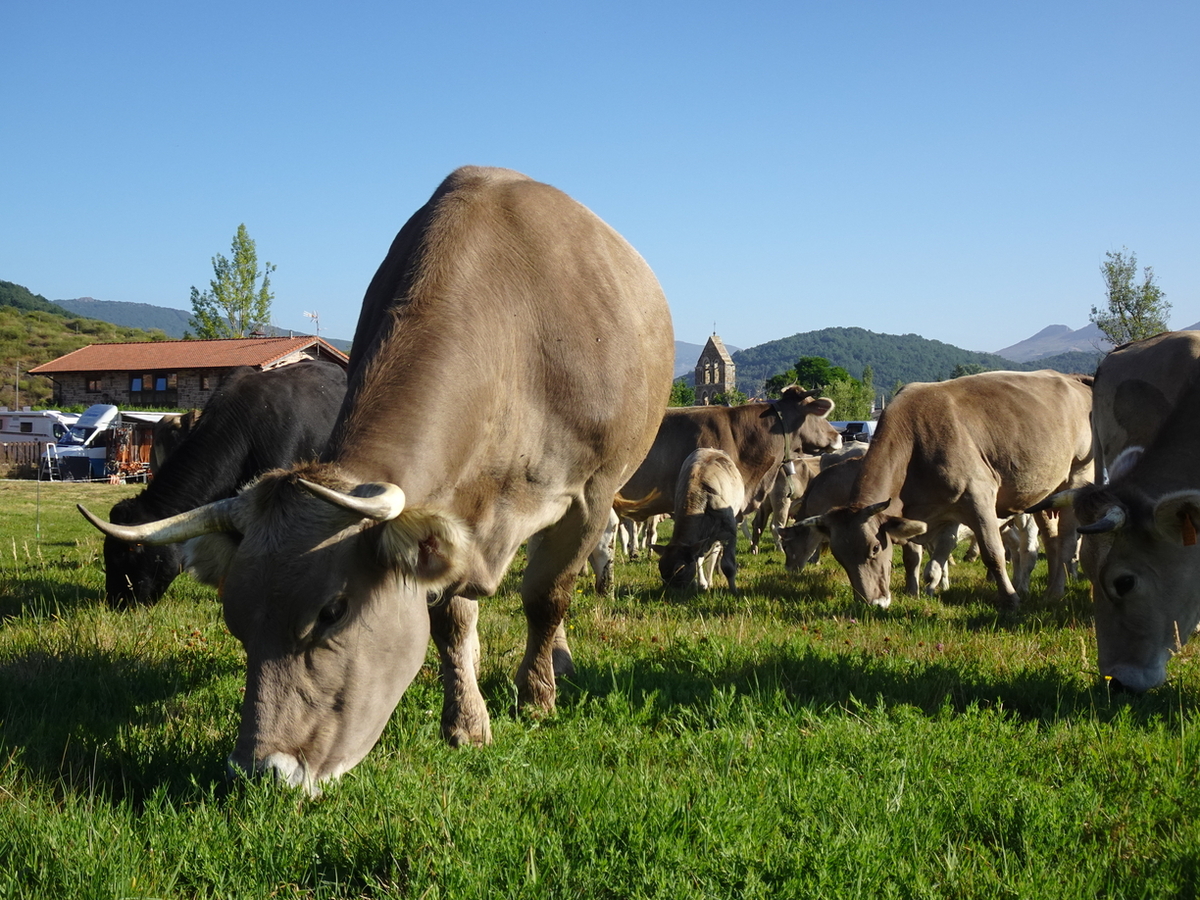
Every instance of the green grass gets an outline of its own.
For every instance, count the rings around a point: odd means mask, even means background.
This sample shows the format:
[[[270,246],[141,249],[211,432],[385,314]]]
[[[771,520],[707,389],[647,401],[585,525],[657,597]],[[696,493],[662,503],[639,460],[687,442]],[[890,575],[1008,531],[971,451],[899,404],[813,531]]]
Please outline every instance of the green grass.
[[[494,745],[452,752],[437,737],[441,694],[432,655],[367,759],[315,801],[263,784],[226,785],[223,759],[233,743],[243,677],[241,649],[225,630],[214,592],[182,577],[155,607],[115,613],[104,606],[100,538],[73,509],[80,499],[99,513],[138,487],[42,484],[7,481],[0,490],[0,897],[600,897],[1195,898],[1200,884],[1200,745],[1195,714],[1200,683],[1191,647],[1171,662],[1169,683],[1146,696],[1109,695],[1097,678],[1088,586],[1077,582],[1059,604],[1030,600],[1018,616],[997,614],[980,564],[955,565],[954,586],[943,599],[898,597],[887,612],[857,604],[831,561],[797,576],[784,572],[779,554],[742,555],[741,594],[666,595],[651,562],[619,564],[617,596],[598,599],[582,581],[568,624],[579,674],[560,688],[557,714],[535,721],[508,715],[524,629],[513,574],[482,609],[483,689],[493,712]]]

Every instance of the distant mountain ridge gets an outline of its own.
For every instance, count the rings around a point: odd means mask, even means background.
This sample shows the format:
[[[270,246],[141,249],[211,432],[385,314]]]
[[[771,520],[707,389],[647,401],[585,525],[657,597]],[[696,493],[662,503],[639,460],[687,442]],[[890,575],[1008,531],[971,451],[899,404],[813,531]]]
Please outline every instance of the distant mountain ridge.
[[[191,319],[191,314],[182,310],[141,303],[118,301],[104,301],[89,297],[70,299],[63,299],[51,301],[72,314],[98,319],[127,327],[136,327],[146,330],[159,329],[169,337],[178,339],[183,337]]]
[[[1028,362],[1070,352],[1107,353],[1113,346],[1093,322],[1075,331],[1065,325],[1050,325],[1031,337],[1005,348],[995,351],[996,355],[1020,362]],[[1200,330],[1200,323],[1196,323],[1180,330]]]

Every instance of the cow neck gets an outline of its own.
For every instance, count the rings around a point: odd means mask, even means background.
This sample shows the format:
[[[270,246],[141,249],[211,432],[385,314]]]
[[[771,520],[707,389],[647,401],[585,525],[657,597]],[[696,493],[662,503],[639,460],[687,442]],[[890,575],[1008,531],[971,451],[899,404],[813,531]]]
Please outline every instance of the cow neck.
[[[791,444],[783,414],[776,401],[769,401],[772,409],[779,421],[781,426],[781,433],[783,444],[781,465],[786,466],[794,460],[791,454]]]

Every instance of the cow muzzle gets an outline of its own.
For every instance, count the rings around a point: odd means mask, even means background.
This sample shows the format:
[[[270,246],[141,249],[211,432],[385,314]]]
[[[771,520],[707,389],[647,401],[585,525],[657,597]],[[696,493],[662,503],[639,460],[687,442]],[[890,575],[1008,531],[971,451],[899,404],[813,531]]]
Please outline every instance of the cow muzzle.
[[[280,786],[302,789],[305,793],[314,798],[321,795],[321,790],[308,768],[303,761],[289,754],[277,752],[259,760],[255,760],[248,766],[231,754],[227,759],[226,772],[229,780],[265,778]]]

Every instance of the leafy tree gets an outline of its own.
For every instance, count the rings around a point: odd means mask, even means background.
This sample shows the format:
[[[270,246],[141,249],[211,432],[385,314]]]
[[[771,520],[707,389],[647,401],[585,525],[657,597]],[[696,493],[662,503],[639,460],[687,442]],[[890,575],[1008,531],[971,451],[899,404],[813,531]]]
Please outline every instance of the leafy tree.
[[[826,386],[835,380],[851,379],[849,372],[840,366],[835,366],[826,359],[818,356],[804,356],[797,361],[794,367],[797,383],[808,389],[818,389]]]
[[[965,376],[979,374],[986,371],[984,367],[977,363],[960,363],[955,366],[951,373],[950,378],[954,379]]]
[[[1142,284],[1135,284],[1137,273],[1137,259],[1135,254],[1125,248],[1117,252],[1108,251],[1106,262],[1101,265],[1101,272],[1104,279],[1108,299],[1106,308],[1091,307],[1090,319],[1115,346],[1152,336],[1168,329],[1167,320],[1171,306],[1165,299],[1165,294],[1155,283],[1151,267],[1144,267]]]
[[[736,389],[726,392],[719,392],[713,395],[712,401],[712,405],[717,405],[736,406],[745,404],[748,400],[748,396]]]
[[[668,406],[673,407],[693,406],[695,403],[695,391],[693,387],[687,384],[684,378],[678,378],[672,384]]]
[[[850,377],[836,379],[821,388],[821,394],[835,402],[835,416],[840,420],[857,419],[864,420],[870,418],[873,411],[873,389],[867,389],[863,383]]]
[[[790,369],[784,372],[767,379],[764,385],[764,392],[767,397],[774,399],[780,397],[784,389],[797,383],[797,381],[795,369]]]
[[[191,287],[192,323],[199,338],[233,338],[246,337],[252,332],[269,324],[271,302],[274,296],[269,287],[269,276],[276,266],[265,262],[263,272],[259,272],[255,243],[249,236],[245,224],[240,224],[231,246],[232,260],[219,254],[212,259],[215,277],[210,282],[210,290],[201,294],[195,286]]]

